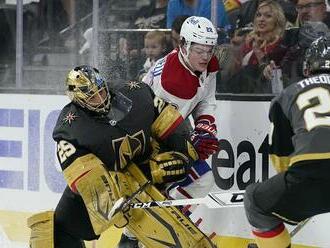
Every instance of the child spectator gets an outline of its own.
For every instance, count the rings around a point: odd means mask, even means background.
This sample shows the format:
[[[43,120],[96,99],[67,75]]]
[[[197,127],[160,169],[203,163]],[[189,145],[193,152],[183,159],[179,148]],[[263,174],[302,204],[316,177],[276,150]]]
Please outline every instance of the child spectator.
[[[155,63],[159,58],[163,57],[166,53],[166,36],[164,32],[155,30],[154,31],[150,31],[145,35],[144,42],[144,51],[146,55],[146,60],[143,66],[143,68],[139,73],[138,78],[141,79]]]
[[[165,28],[166,26],[166,20],[167,0],[152,0],[154,1],[150,1],[150,4],[142,7],[137,11],[135,16],[133,16],[132,25],[133,23],[132,28],[138,28],[142,29],[153,28],[153,29],[160,28]]]

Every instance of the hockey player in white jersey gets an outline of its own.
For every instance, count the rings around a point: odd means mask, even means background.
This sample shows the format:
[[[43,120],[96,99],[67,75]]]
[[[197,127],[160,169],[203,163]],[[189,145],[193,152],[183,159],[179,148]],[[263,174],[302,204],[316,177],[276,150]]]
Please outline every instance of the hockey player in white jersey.
[[[168,191],[170,197],[175,199],[182,198],[191,198],[204,197],[210,190],[214,184],[214,178],[210,167],[205,160],[219,149],[219,143],[217,137],[217,131],[214,114],[216,106],[215,92],[216,86],[216,74],[218,70],[218,62],[214,54],[214,49],[217,42],[218,35],[216,30],[211,21],[203,17],[191,16],[185,20],[182,26],[180,34],[180,43],[179,47],[157,62],[149,71],[143,79],[153,90],[156,95],[167,100],[176,106],[191,128],[188,118],[191,115],[194,121],[194,128],[191,133],[191,140],[197,151],[200,159],[193,165],[187,178],[184,182],[172,185]]]

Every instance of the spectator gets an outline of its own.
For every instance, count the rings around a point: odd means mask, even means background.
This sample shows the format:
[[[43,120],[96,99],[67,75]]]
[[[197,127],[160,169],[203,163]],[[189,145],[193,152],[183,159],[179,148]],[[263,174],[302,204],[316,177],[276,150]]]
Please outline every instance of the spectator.
[[[79,5],[76,0],[55,0],[51,1],[43,0],[39,0],[37,5],[38,35],[38,40],[34,43],[43,46],[61,46],[74,50],[81,45],[80,36],[82,30],[86,30],[91,24],[91,18],[86,18],[92,11],[92,1],[79,1]],[[37,31],[30,27],[29,32],[35,32]],[[102,0],[100,4],[101,6]]]
[[[241,2],[238,0],[224,0],[224,5],[228,18],[229,21],[231,26],[234,27],[236,26],[236,24],[239,14],[241,6]]]
[[[266,59],[273,59],[278,64],[283,57],[283,50],[280,45],[283,38],[286,23],[286,19],[282,9],[278,3],[272,0],[265,0],[259,4],[254,20],[253,25],[253,30],[247,35],[245,43],[242,48],[242,66],[245,66],[249,64],[254,65],[258,65],[262,63]]]
[[[231,38],[230,42],[233,46],[238,47],[242,46],[245,42],[245,41],[247,34],[251,32],[252,30],[252,28],[238,28],[237,30],[236,28]]]
[[[236,28],[251,27],[254,19],[255,14],[259,5],[263,0],[250,0],[245,2],[241,5],[241,6],[237,19],[237,21]],[[297,17],[297,13],[296,10],[295,5],[292,1],[282,0],[277,0],[275,1],[279,3],[283,10],[286,18],[289,23],[294,23]]]
[[[167,28],[171,28],[174,20],[177,16],[181,15],[198,16],[207,17],[205,18],[211,19],[211,0],[170,0],[168,4],[167,13]],[[217,26],[223,28],[230,28],[229,23],[226,11],[225,10],[224,5],[222,1],[218,1],[217,16]]]
[[[304,77],[302,67],[303,69],[303,62],[305,50],[307,49],[314,40],[323,35],[329,31],[328,27],[324,21],[329,20],[328,17],[329,17],[322,5],[326,3],[322,2],[314,2],[310,3],[302,4],[302,1],[299,0],[297,5],[299,26],[301,26],[296,30],[292,30],[290,36],[295,36],[293,44],[288,50],[281,64],[283,69],[283,80],[284,86],[288,86],[293,82],[300,80]],[[267,66],[265,68],[263,72],[265,78],[270,79],[272,78],[272,72],[276,66],[273,62]]]
[[[220,70],[217,74],[217,78],[216,91],[222,93],[226,93],[231,92],[231,88],[229,87],[228,89],[228,85],[230,85],[230,80],[239,72],[241,64],[240,52],[238,47],[232,44],[223,44],[218,46],[215,50],[215,55],[217,58],[219,62],[219,66]]]
[[[138,78],[141,79],[155,63],[155,62],[166,54],[166,37],[164,32],[155,30],[154,31],[150,31],[145,35],[144,42],[144,49],[146,56],[146,60],[143,66],[143,68],[139,73],[139,74]]]
[[[180,39],[180,35],[181,29],[183,22],[190,16],[186,15],[180,15],[182,16],[178,16],[174,19],[171,30],[171,39],[173,48],[175,49],[179,47]]]
[[[311,44],[315,40],[321,36],[329,32],[327,25],[322,22],[305,22],[299,29],[297,36],[297,43],[293,46],[291,46],[282,61],[281,66],[283,73],[283,82],[285,87],[304,78],[303,71],[303,65],[304,55],[306,50]],[[270,72],[267,73],[265,70],[269,70],[273,68],[266,67],[264,71],[265,76],[270,75]]]
[[[166,18],[167,0],[157,0],[151,1],[149,5],[142,6],[141,8],[136,11],[136,14],[132,16],[129,26],[134,29],[161,29],[166,27]],[[140,74],[141,66],[144,62],[143,59],[143,55],[139,52],[143,50],[144,44],[144,32],[131,32],[127,33],[124,33],[120,39],[121,44],[123,44],[122,48],[124,48],[121,53],[125,53],[125,60],[124,66],[128,66],[127,74],[129,78],[133,78]],[[170,39],[168,34],[168,41]]]
[[[168,0],[158,0],[154,1],[150,1],[150,4],[146,6],[141,7],[136,13],[136,14],[133,18],[132,23],[132,27],[135,28],[154,28],[152,29],[161,28],[165,28],[166,26],[166,13]]]
[[[325,0],[298,0],[296,5],[296,9],[298,13],[297,20],[296,24],[299,26],[306,22],[324,22],[329,28],[330,22],[330,16],[329,12],[327,12]]]
[[[286,20],[282,9],[278,3],[272,0],[265,0],[259,4],[254,20],[252,31],[246,36],[246,40],[241,49],[241,54],[242,58],[241,65],[241,70],[229,80],[229,88],[232,93],[239,93],[244,88],[244,93],[270,93],[270,83],[264,83],[268,81],[263,76],[263,70],[272,60],[276,65],[280,65],[281,62],[287,51],[287,48],[282,44],[284,32],[285,30]],[[245,85],[241,85],[243,81]]]

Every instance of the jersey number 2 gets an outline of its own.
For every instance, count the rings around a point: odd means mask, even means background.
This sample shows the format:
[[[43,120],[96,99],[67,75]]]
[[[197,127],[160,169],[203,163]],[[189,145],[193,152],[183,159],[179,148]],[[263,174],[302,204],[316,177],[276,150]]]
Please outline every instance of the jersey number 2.
[[[304,109],[304,118],[307,130],[309,131],[318,126],[330,126],[330,116],[325,116],[323,115],[330,112],[330,94],[328,90],[324,88],[319,87],[307,91],[299,95],[296,102],[300,110]],[[311,99],[318,99],[318,104],[316,105],[312,104]]]

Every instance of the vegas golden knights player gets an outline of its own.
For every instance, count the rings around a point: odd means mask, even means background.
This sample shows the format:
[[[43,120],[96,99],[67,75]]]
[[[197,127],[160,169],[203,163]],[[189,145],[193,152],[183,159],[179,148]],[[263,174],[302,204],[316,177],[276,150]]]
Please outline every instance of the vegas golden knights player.
[[[270,109],[269,116],[271,122],[270,143],[270,157],[275,168],[279,173],[265,182],[254,184],[247,187],[244,198],[245,210],[259,248],[283,248],[291,246],[291,239],[284,223],[295,224],[315,215],[330,212],[330,87],[330,38],[323,36],[313,42],[306,51],[304,65],[304,74],[306,78],[286,88],[280,95],[273,99]]]
[[[71,102],[62,109],[53,132],[53,137],[57,144],[57,154],[65,179],[68,184],[56,208],[55,212],[51,211],[35,214],[28,219],[28,225],[31,229],[30,248],[79,248],[84,247],[84,240],[94,240],[110,226],[125,227],[146,247],[154,248],[161,247],[203,248],[215,247],[209,239],[186,217],[175,207],[151,209],[124,209],[113,216],[110,211],[117,200],[123,197],[128,197],[138,190],[150,180],[153,184],[149,185],[139,194],[135,197],[133,202],[142,202],[156,200],[165,200],[164,196],[152,185],[176,181],[184,179],[189,164],[197,158],[196,152],[187,140],[173,132],[182,121],[182,117],[174,107],[155,97],[147,85],[136,82],[129,82],[117,91],[110,90],[97,69],[87,66],[79,66],[70,71],[66,79],[67,93]],[[153,152],[151,141],[158,141],[173,150],[161,153]]]

